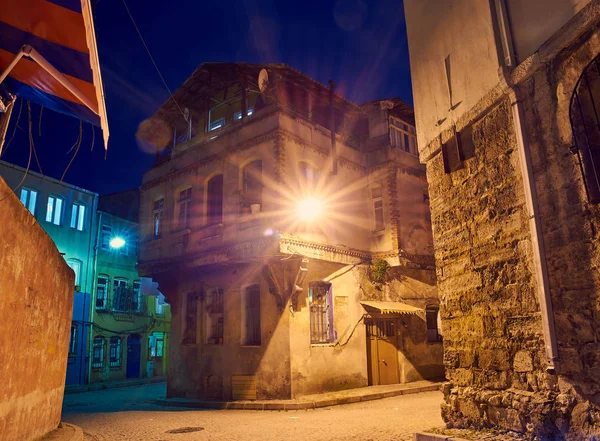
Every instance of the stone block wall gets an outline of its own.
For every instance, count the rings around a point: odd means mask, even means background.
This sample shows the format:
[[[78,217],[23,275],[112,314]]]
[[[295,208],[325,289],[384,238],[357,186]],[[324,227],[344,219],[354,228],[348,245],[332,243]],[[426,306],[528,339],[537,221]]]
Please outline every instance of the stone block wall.
[[[559,354],[557,374],[548,373],[533,263],[532,248],[511,107],[507,92],[487,104],[487,110],[470,120],[463,119],[457,126],[472,125],[473,156],[451,173],[445,173],[442,154],[431,157],[427,165],[444,337],[444,359],[448,381],[444,388],[443,416],[449,426],[493,426],[522,433],[525,439],[556,439],[579,440],[600,439],[600,232],[600,206],[589,203],[577,156],[572,154],[573,137],[569,117],[571,98],[577,82],[586,66],[600,53],[600,32],[592,28],[533,71],[517,79],[518,94],[523,107],[525,137],[530,149],[541,221]],[[443,133],[442,142],[448,138],[450,133]]]
[[[0,223],[2,230],[0,237],[0,348],[0,385],[0,438],[4,441],[28,441],[38,439],[56,428],[60,420],[66,372],[68,347],[74,291],[74,274],[58,251],[54,243],[1,178],[0,181]]]

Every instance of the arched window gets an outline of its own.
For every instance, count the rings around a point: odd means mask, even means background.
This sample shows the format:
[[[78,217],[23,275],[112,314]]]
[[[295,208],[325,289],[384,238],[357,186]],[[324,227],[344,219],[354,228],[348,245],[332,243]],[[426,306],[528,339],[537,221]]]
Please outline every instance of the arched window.
[[[596,203],[600,202],[600,55],[598,55],[586,68],[579,79],[571,98],[570,109],[570,120],[573,133],[574,149],[578,155],[586,189],[590,202]]]
[[[250,206],[254,204],[262,204],[262,160],[256,160],[244,166],[242,173],[242,191],[243,195],[242,206]]]
[[[210,225],[221,223],[223,216],[223,174],[215,175],[208,181],[207,190],[207,224]]]

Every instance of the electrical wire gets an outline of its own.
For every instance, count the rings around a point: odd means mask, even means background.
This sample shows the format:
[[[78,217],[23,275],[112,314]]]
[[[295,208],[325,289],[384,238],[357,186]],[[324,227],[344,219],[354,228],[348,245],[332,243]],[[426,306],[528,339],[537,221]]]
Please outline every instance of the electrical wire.
[[[28,100],[28,133],[30,145],[33,151],[34,156],[40,173],[45,182],[45,177],[38,157],[33,138],[32,125],[33,124],[31,112],[31,104]],[[41,120],[41,112],[40,114],[40,122]]]
[[[354,333],[359,324],[365,319],[366,315],[367,314],[363,314],[356,323],[353,328],[350,334],[344,343],[335,342],[334,347],[339,347],[343,348],[344,347],[348,344]]]
[[[8,148],[12,141],[16,133],[22,110],[23,103],[23,99],[20,99],[19,111],[11,137],[8,142],[9,143],[6,143],[2,151],[2,154],[4,154]]]
[[[38,136],[41,137],[41,129],[42,115],[44,107],[42,106],[40,106],[39,124],[38,125]]]
[[[95,129],[94,125],[90,123],[92,130],[92,143],[90,151],[94,151],[93,150],[95,143]]]
[[[60,182],[62,183],[63,180],[68,170],[76,157],[82,142],[82,120],[80,120],[80,131],[76,149],[73,155],[66,168],[61,177]],[[69,150],[70,151],[71,151],[73,147]]]
[[[143,44],[156,70],[166,89],[184,118],[187,120],[183,111],[177,102],[160,71],[141,33],[129,9],[125,0],[122,0],[124,6]]]

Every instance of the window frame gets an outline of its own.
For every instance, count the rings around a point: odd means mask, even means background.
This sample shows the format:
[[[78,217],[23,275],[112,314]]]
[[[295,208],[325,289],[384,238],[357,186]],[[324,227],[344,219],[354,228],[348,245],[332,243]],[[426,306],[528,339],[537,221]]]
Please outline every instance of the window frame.
[[[36,207],[37,205],[38,191],[27,187],[22,187],[19,198],[20,200],[30,213],[35,216]],[[25,199],[23,197],[25,191]]]
[[[80,202],[74,202],[72,205],[71,217],[70,224],[70,228],[83,232],[85,229],[85,223],[86,205]]]
[[[112,310],[116,312],[129,312],[130,310],[129,306],[131,306],[127,304],[127,291],[129,288],[128,283],[128,279],[123,277],[114,277],[112,285],[113,289],[113,295]],[[122,288],[124,288],[126,292],[125,294],[125,298],[123,301],[123,293]],[[124,309],[119,309],[122,303],[124,304]]]
[[[122,338],[119,336],[111,336],[109,340],[109,368],[116,370],[120,370],[122,367]],[[114,351],[114,358],[113,355],[113,349]]]
[[[206,344],[213,345],[224,345],[224,288],[213,288],[207,293],[206,322]]]
[[[196,292],[187,293],[185,308],[185,314],[183,322],[184,326],[182,336],[183,334],[182,344],[197,344],[198,340],[198,317],[199,303],[202,296]]]
[[[262,346],[261,307],[261,288],[259,283],[246,286],[243,290],[242,319],[242,346]]]
[[[77,355],[77,347],[78,347],[77,343],[78,325],[74,324],[71,324],[68,355],[69,357],[73,357]]]
[[[191,206],[193,195],[192,186],[187,186],[177,191],[177,196],[175,212],[177,223],[178,228],[187,228],[189,224]],[[182,213],[184,213],[182,221]]]
[[[162,238],[163,228],[163,220],[165,201],[165,197],[160,197],[153,200],[152,211],[152,235],[154,239]]]
[[[310,317],[309,321],[310,327],[310,345],[325,345],[330,344],[336,341],[337,337],[335,330],[335,324],[333,310],[333,286],[330,282],[317,281],[309,283],[309,307]],[[317,295],[317,289],[319,290]]]
[[[374,186],[369,189],[371,201],[371,210],[373,217],[373,233],[380,233],[386,229],[385,222],[385,217],[383,195],[383,186]],[[381,192],[376,196],[374,192],[378,190]]]
[[[425,311],[426,315],[425,319],[426,323],[427,335],[427,343],[438,343],[442,341],[442,335],[439,328],[439,307],[432,305],[426,307]]]
[[[49,195],[47,201],[46,210],[46,214],[45,218],[46,222],[59,226],[62,224],[62,218],[64,210],[65,199],[63,197],[56,195]],[[53,207],[50,209],[48,208]]]
[[[96,369],[100,369],[104,368],[105,364],[105,354],[106,338],[102,336],[97,336],[93,338],[92,349],[92,368]],[[98,358],[97,355],[97,350],[98,352]]]
[[[108,309],[108,298],[109,288],[111,281],[109,276],[105,274],[98,274],[96,278],[96,289],[95,310],[103,310]],[[104,286],[103,298],[103,302],[102,306],[98,306],[98,299],[99,301],[98,295],[100,283],[99,284],[99,279],[105,279],[106,282]]]
[[[76,288],[77,286],[81,287],[81,278],[82,274],[81,274],[83,266],[83,262],[81,260],[72,258],[65,259],[67,264],[73,270],[75,274],[75,278],[74,285]],[[72,266],[72,264],[76,266],[78,268],[77,269]]]
[[[112,225],[102,224],[101,229],[101,249],[107,251],[111,250],[110,245],[110,241],[112,237]]]

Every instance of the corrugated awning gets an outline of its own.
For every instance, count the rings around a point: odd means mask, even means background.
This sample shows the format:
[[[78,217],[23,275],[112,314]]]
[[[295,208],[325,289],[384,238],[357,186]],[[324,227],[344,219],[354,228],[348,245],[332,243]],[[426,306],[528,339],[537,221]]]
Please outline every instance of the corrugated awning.
[[[384,314],[416,314],[424,311],[423,309],[409,305],[399,302],[375,301],[360,301],[361,304],[367,312],[374,312]]]

